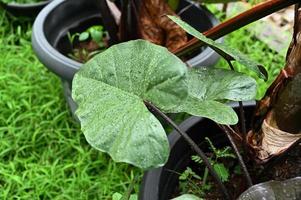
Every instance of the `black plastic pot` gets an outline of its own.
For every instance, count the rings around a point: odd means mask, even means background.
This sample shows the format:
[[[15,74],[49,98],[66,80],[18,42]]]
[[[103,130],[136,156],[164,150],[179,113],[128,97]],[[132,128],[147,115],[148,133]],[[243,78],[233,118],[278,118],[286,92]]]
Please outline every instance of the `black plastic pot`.
[[[56,0],[51,3],[42,10],[36,19],[33,27],[32,40],[33,49],[41,62],[49,69],[56,74],[62,79],[67,101],[73,113],[76,107],[70,95],[71,91],[71,82],[75,73],[79,69],[82,64],[67,57],[66,54],[71,51],[71,46],[67,36],[67,32],[79,32],[83,31],[92,25],[100,24],[102,20],[98,0]],[[179,6],[179,11],[182,11],[181,14],[182,19],[201,31],[205,31],[218,24],[218,20],[207,10],[187,0],[182,0]],[[189,66],[210,66],[215,64],[218,61],[219,55],[209,48],[202,48],[190,59],[188,61]],[[219,43],[223,41],[223,39],[218,39]]]
[[[0,2],[2,7],[10,13],[15,16],[28,16],[30,17],[38,15],[39,12],[48,4],[53,0],[46,0],[41,2],[35,3],[29,3],[25,4],[13,3],[8,3],[8,4]]]
[[[36,19],[33,27],[32,40],[33,48],[37,56],[44,65],[64,80],[71,81],[75,72],[79,69],[82,64],[67,57],[66,54],[71,51],[71,46],[66,34],[69,32],[76,32],[83,31],[88,27],[94,24],[101,23],[101,15],[98,0],[56,0],[51,3],[41,11]],[[218,24],[218,20],[207,10],[194,4],[188,0],[182,0],[179,6],[179,11],[184,8],[187,9],[181,13],[182,19],[201,31],[205,31]],[[208,66],[213,65],[218,61],[219,55],[209,48],[206,48],[187,61],[190,66]],[[218,42],[222,42],[221,38]]]
[[[183,172],[191,161],[191,155],[195,155],[186,141],[184,141],[176,131],[173,131],[168,137],[170,145],[170,156],[168,161],[165,166],[160,168],[154,169],[149,171],[144,174],[143,181],[141,187],[139,196],[139,200],[166,200],[172,198],[179,182],[178,179],[178,175],[174,172]],[[195,117],[191,117],[183,122],[180,126],[181,130],[182,130],[189,134],[195,142],[200,143],[207,137],[213,142],[216,147],[222,147],[226,145],[230,145],[226,137],[217,126],[215,123],[210,120],[203,118]],[[246,121],[250,121],[254,108],[254,102],[245,103],[245,113],[247,117]],[[235,111],[238,111],[238,105],[234,104]]]

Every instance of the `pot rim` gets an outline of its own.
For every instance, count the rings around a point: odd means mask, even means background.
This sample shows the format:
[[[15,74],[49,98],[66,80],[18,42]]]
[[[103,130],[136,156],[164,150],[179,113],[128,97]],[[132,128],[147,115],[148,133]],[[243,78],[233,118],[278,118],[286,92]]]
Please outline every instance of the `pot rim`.
[[[68,1],[64,0],[56,0],[50,2],[39,14],[36,19],[33,26],[32,33],[32,38],[33,48],[41,62],[48,68],[56,74],[62,78],[68,80],[72,80],[74,74],[67,74],[66,71],[70,72],[71,71],[76,71],[81,67],[82,63],[76,61],[62,54],[51,45],[48,41],[45,35],[44,30],[45,23],[47,18],[50,13],[54,10],[61,4]],[[187,63],[191,66],[195,66],[198,62],[202,61],[207,60],[212,56],[216,54],[216,52],[208,47],[201,52],[201,53],[194,57],[188,60]],[[219,23],[219,22],[212,13],[205,9],[202,9],[208,17],[213,27]],[[56,67],[52,67],[50,62],[55,62],[57,66],[57,64],[63,63],[64,69]],[[195,6],[201,7],[189,0],[184,0]],[[221,38],[216,41],[222,42],[224,38]]]

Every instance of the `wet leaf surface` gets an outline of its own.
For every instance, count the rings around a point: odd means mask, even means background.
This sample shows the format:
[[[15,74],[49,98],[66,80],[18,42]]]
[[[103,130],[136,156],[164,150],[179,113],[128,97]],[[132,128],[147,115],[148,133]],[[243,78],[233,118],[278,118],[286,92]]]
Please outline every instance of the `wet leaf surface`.
[[[240,73],[222,69],[213,69],[203,68],[201,69],[190,69],[188,72],[188,88],[189,94],[184,104],[177,108],[179,112],[186,112],[196,116],[206,117],[215,121],[221,124],[236,124],[238,120],[236,113],[234,112],[232,108],[220,102],[227,100],[240,101],[250,100],[255,98],[256,92],[256,83],[254,79]]]
[[[209,118],[219,123],[226,124],[236,124],[237,116],[230,106],[224,104],[218,101],[233,100],[248,100],[255,98],[256,84],[253,79],[239,73],[227,70],[218,69],[188,70],[184,63],[165,48],[143,40],[137,40],[116,45],[101,53],[85,64],[74,77],[72,96],[78,105],[78,109],[76,112],[87,140],[92,146],[101,151],[106,152],[117,162],[127,162],[144,169],[161,166],[166,162],[168,155],[168,144],[166,135],[160,123],[148,110],[144,104],[144,101],[150,102],[163,111],[172,113],[183,112]]]
[[[120,162],[127,162],[144,169],[163,165],[168,157],[168,144],[165,132],[160,123],[147,109],[143,102],[145,100],[150,101],[163,110],[171,110],[181,103],[187,97],[187,87],[185,83],[186,67],[184,63],[164,48],[142,40],[138,40],[116,45],[110,48],[85,64],[82,68],[75,76],[73,83],[73,97],[79,106],[76,112],[87,140],[92,146],[101,151],[109,153],[114,160]]]
[[[301,177],[295,177],[297,178],[290,179],[283,181],[270,181],[268,182],[255,185],[243,193],[238,199],[239,200],[261,200],[265,199],[266,200],[296,200],[301,199]]]

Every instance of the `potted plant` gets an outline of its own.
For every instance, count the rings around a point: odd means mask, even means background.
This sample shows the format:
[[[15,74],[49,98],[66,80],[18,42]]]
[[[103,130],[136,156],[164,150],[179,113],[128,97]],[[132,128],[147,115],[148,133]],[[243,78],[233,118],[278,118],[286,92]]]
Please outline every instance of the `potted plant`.
[[[110,32],[106,27],[104,22],[110,21],[105,16],[101,7],[101,1],[96,0],[90,1],[81,0],[75,1],[70,0],[66,1],[54,1],[44,9],[37,18],[33,27],[32,42],[33,48],[37,56],[44,65],[60,77],[63,82],[66,98],[72,110],[76,107],[70,96],[71,84],[74,74],[80,67],[82,63],[69,57],[68,54],[73,50],[68,34],[72,35],[82,33],[94,25],[102,25],[109,34],[108,34],[112,39]],[[218,24],[218,20],[207,10],[188,0],[180,0],[175,12],[180,15],[183,20],[190,23],[194,27],[203,32]],[[185,61],[191,66],[210,66],[215,64],[219,58],[218,54],[209,48],[198,48],[189,56],[185,56],[188,60]],[[122,11],[120,1],[116,1],[118,8]],[[135,33],[128,33],[130,39]],[[221,38],[218,42],[222,42]],[[109,27],[115,27],[115,25]]]
[[[51,2],[51,0],[1,0],[0,3],[1,6],[5,9],[12,14],[16,16],[36,16],[47,4]]]
[[[52,71],[64,80],[71,81],[75,72],[79,69],[82,64],[73,60],[66,55],[70,52],[70,42],[68,38],[68,33],[72,34],[83,32],[92,25],[103,24],[106,20],[103,15],[100,1],[95,0],[91,1],[75,1],[77,2],[71,1],[55,1],[48,5],[40,14],[35,21],[33,28],[32,42],[34,50],[41,62]],[[184,21],[187,21],[196,28],[201,31],[207,30],[214,26],[218,23],[217,19],[210,12],[205,9],[185,0],[180,1],[177,12],[182,11],[180,15]],[[188,61],[189,65],[194,66],[199,65],[206,66],[214,64],[216,62],[217,58],[216,54],[208,48],[200,54],[194,57]],[[203,19],[200,22],[197,18]],[[77,12],[77,16],[73,14]],[[62,9],[66,12],[61,12]]]
[[[172,113],[185,112],[195,116],[204,117],[215,122],[215,126],[220,128],[232,147],[246,183],[246,188],[253,186],[253,181],[239,150],[244,150],[245,159],[250,153],[249,159],[262,163],[267,163],[291,149],[299,145],[300,137],[300,93],[298,89],[300,85],[300,43],[297,38],[300,32],[298,26],[300,13],[296,12],[296,22],[292,44],[288,52],[286,67],[271,86],[266,95],[257,105],[255,117],[253,123],[246,126],[243,105],[242,101],[254,99],[256,94],[256,82],[250,77],[232,70],[210,69],[206,68],[198,69],[187,68],[183,62],[164,48],[143,40],[135,40],[115,45],[96,56],[84,65],[74,77],[72,95],[78,105],[76,113],[81,123],[82,129],[88,142],[95,148],[110,155],[117,162],[127,162],[143,169],[148,169],[161,166],[167,162],[169,151],[168,141],[163,128],[155,116],[159,116],[167,123],[172,126],[193,149],[202,161],[216,186],[222,191],[224,199],[233,199],[219,175],[204,151],[180,128],[164,113]],[[260,78],[266,79],[266,72],[263,67],[249,59],[235,50],[229,48],[206,37],[188,24],[173,16],[168,16],[187,32],[216,51],[228,61],[230,69],[235,69],[233,62],[239,62],[250,70]],[[229,101],[239,101],[239,114],[242,126],[241,131],[230,126],[238,123],[238,117],[229,105],[222,104]],[[274,1],[263,6],[272,6],[280,1]],[[278,7],[287,5],[282,1]],[[277,113],[282,113],[280,122]],[[251,127],[251,131],[247,134],[247,127]],[[299,184],[300,179],[293,179]],[[270,169],[268,164],[264,169]],[[190,199],[197,198],[189,195]],[[290,0],[290,4],[297,3]]]

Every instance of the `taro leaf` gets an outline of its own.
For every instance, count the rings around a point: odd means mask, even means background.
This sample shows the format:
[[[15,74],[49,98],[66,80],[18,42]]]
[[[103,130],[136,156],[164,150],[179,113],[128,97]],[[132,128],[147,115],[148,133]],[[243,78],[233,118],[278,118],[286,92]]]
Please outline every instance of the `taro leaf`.
[[[243,193],[238,199],[239,200],[263,200],[261,199],[270,200],[285,200],[301,199],[301,177],[298,177],[290,179],[283,181],[271,181],[263,183],[258,184],[253,186]]]
[[[168,15],[168,17],[181,27],[188,33],[193,36],[197,38],[209,46],[219,54],[227,60],[232,61],[230,60],[235,60],[243,65],[257,74],[260,78],[267,79],[267,73],[266,69],[256,62],[252,60],[251,60],[245,55],[241,53],[235,49],[233,49],[221,43],[218,43],[208,38],[188,24],[177,17]]]
[[[178,107],[178,112],[186,112],[194,115],[208,118],[217,122],[221,124],[237,124],[238,119],[236,114],[231,107],[219,102],[223,100],[244,101],[254,99],[256,94],[256,81],[252,78],[237,72],[221,69],[213,69],[204,68],[200,69],[190,69],[188,72],[188,86],[189,94],[187,100],[182,105]]]
[[[213,165],[213,167],[216,172],[220,178],[222,182],[224,182],[228,181],[229,176],[229,172],[227,168],[223,165],[225,164],[219,163],[217,163]]]
[[[174,200],[202,200],[202,199],[194,195],[189,194],[185,194],[183,195],[182,195],[178,197],[171,199]]]
[[[158,46],[142,40],[137,40],[116,45],[96,56],[84,65],[74,77],[72,96],[78,105],[78,109],[76,113],[81,123],[82,130],[87,140],[92,146],[101,151],[106,152],[117,162],[127,162],[144,169],[161,166],[167,161],[169,148],[167,138],[164,130],[160,123],[148,110],[142,101],[149,101],[164,111],[172,110],[183,102],[187,96],[187,90],[186,79],[187,67],[182,61],[168,51],[166,48]]]

